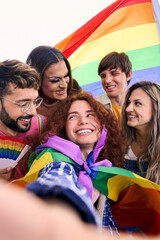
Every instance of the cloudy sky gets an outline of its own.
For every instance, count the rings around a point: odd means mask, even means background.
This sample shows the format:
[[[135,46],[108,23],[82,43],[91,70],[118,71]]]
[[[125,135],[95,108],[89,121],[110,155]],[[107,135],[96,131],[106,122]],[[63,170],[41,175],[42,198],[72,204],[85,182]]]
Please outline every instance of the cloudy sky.
[[[53,46],[62,40],[70,34],[80,27],[100,11],[106,7],[115,0],[26,0],[6,0],[1,2],[0,13],[0,29],[1,33],[0,42],[0,61],[3,61],[7,59],[11,59],[15,58],[20,60],[25,61],[28,55],[32,49],[40,45],[49,45]]]

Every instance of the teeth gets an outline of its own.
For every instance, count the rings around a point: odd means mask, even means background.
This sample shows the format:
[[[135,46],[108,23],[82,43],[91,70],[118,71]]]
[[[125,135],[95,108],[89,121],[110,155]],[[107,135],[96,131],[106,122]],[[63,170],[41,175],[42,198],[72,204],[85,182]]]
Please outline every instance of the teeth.
[[[21,119],[21,121],[29,122],[31,120],[29,119]]]
[[[61,90],[55,92],[60,93],[66,92],[65,91],[65,89]]]
[[[111,89],[115,87],[116,86],[109,86],[111,87],[107,87],[107,89]]]
[[[80,134],[83,133],[89,133],[93,131],[90,130],[80,130],[76,133]]]
[[[127,117],[131,118],[136,118],[136,116],[132,116],[134,115],[130,116]]]

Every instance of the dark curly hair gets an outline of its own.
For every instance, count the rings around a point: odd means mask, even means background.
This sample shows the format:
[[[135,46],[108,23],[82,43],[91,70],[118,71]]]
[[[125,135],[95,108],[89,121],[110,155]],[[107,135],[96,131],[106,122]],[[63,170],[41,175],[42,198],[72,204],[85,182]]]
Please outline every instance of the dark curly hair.
[[[125,142],[121,131],[118,127],[117,121],[115,119],[111,111],[108,109],[102,104],[97,101],[89,94],[85,92],[82,92],[75,95],[72,95],[55,106],[53,113],[48,120],[48,122],[39,138],[35,141],[33,146],[34,148],[38,145],[43,143],[44,141],[44,136],[48,137],[52,135],[57,135],[62,138],[67,139],[66,131],[65,127],[66,125],[66,121],[68,116],[68,112],[70,108],[72,103],[77,100],[84,100],[88,102],[88,103],[95,112],[96,113],[101,125],[101,129],[102,128],[104,124],[107,130],[107,142],[101,151],[98,157],[97,161],[100,161],[106,159],[110,160],[115,166],[119,167],[123,167],[125,148]]]

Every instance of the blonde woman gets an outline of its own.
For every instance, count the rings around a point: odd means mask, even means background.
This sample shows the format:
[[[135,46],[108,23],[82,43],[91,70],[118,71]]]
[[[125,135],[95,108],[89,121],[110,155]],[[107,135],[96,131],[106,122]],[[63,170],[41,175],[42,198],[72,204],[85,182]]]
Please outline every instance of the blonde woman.
[[[154,182],[159,183],[160,181],[160,118],[160,113],[159,109],[160,103],[160,87],[158,84],[147,81],[142,81],[131,86],[128,90],[123,107],[122,112],[122,128],[126,136],[126,139],[128,143],[128,148],[125,159],[125,168],[138,174]]]

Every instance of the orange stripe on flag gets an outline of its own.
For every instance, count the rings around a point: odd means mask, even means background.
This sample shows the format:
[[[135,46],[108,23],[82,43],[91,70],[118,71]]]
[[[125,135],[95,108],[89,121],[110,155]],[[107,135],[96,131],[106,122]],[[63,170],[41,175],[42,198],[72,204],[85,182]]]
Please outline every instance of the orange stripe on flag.
[[[120,9],[116,11],[105,20],[94,33],[95,34],[92,34],[85,43],[95,40],[98,38],[102,37],[106,34],[126,28],[132,27],[136,26],[155,22],[151,3],[147,3],[143,4],[139,4]]]
[[[111,206],[113,215],[116,220],[119,227],[127,228],[136,227],[140,229],[144,234],[150,236],[148,235],[160,234],[160,192],[156,190],[144,188],[135,184],[130,186],[125,189],[119,194],[119,198],[117,202],[116,203],[112,202]]]

